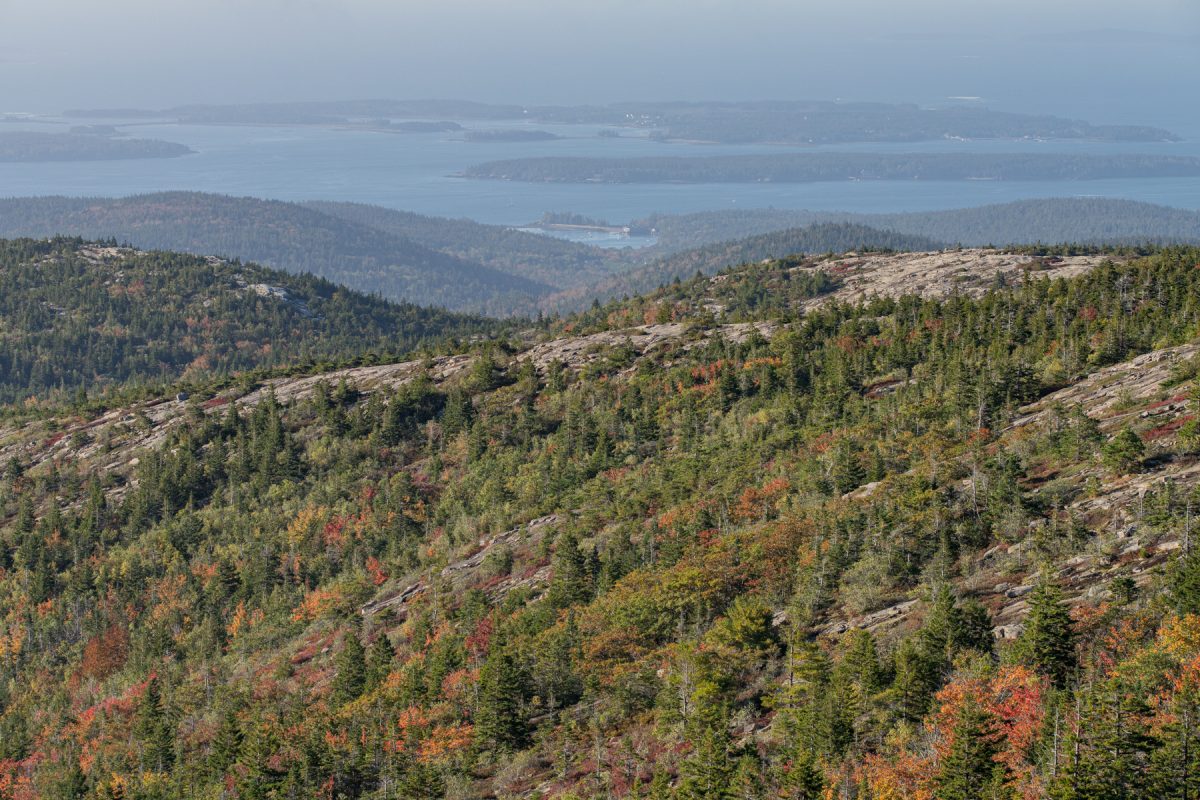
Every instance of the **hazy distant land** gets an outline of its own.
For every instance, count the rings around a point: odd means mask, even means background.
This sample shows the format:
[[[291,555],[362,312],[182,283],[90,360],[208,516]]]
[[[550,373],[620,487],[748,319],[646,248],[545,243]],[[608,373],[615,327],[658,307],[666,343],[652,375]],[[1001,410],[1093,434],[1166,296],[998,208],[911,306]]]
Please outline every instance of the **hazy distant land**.
[[[0,132],[0,162],[48,162],[167,158],[179,157],[194,152],[189,148],[181,144],[159,140],[112,138],[94,133],[56,133],[19,131],[15,132]]]
[[[1053,116],[995,111],[982,107],[923,108],[913,104],[854,103],[802,101],[620,103],[582,106],[532,106],[488,104],[456,100],[368,100],[353,101],[180,106],[162,110],[100,109],[67,111],[67,116],[92,119],[137,117],[167,119],[190,124],[247,124],[338,125],[368,119],[496,121],[520,120],[545,124],[583,124],[647,130],[659,139],[739,143],[825,144],[852,142],[909,142],[948,139],[1054,139],[1119,142],[1177,141],[1175,134],[1160,128],[1136,125],[1094,125],[1084,121]]]
[[[833,153],[826,152],[728,156],[608,158],[540,157],[494,161],[470,167],[462,175],[467,178],[532,182],[624,184],[669,183],[745,183],[764,182],[797,183],[856,180],[873,181],[1029,181],[1188,177],[1200,176],[1200,158],[1127,154],[1095,155],[1039,154],[935,153],[907,154]]]

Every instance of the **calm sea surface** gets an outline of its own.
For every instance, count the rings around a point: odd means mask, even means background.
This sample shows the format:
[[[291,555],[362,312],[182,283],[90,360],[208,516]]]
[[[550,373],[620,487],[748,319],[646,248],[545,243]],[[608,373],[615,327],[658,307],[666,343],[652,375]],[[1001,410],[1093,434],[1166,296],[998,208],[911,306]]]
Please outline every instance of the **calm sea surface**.
[[[701,155],[784,152],[774,146],[728,146],[655,142],[631,132],[617,139],[597,137],[598,126],[528,125],[560,134],[564,139],[532,143],[466,142],[453,133],[400,134],[306,127],[208,126],[149,124],[122,127],[130,136],[158,138],[185,144],[198,152],[178,159],[0,165],[0,196],[50,195],[119,196],[168,190],[191,190],[297,201],[322,199],[363,202],[438,216],[465,217],[493,224],[524,225],[548,211],[567,211],[619,223],[652,214],[758,207],[866,212],[920,211],[980,205],[1028,198],[1066,196],[1116,197],[1194,209],[1200,208],[1200,178],[1107,180],[1079,182],[850,182],[798,184],[619,185],[530,184],[466,180],[452,175],[475,163],[496,159],[549,155],[580,156]],[[1176,131],[1185,142],[1125,144],[1036,141],[943,141],[909,144],[832,145],[821,150],[892,152],[985,152],[1138,153],[1200,156],[1200,127]],[[7,123],[3,131],[35,126]],[[593,243],[613,245],[622,241],[601,239]],[[471,127],[500,127],[482,122]]]

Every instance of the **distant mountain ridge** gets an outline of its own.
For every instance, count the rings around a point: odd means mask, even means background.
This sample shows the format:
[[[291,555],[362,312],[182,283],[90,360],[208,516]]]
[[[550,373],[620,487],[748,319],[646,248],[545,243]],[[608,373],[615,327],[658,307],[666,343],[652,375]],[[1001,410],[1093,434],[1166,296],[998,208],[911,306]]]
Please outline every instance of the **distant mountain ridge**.
[[[866,214],[848,212],[776,209],[727,210],[678,215],[656,215],[634,222],[634,226],[655,230],[660,248],[676,251],[712,243],[826,222],[851,222],[966,246],[1025,244],[1041,242],[1186,244],[1200,242],[1200,211],[1196,211],[1115,198],[1079,197],[1023,200],[1007,203],[951,210]]]
[[[632,250],[611,250],[464,219],[446,219],[365,204],[341,202],[293,203],[190,192],[172,192],[120,198],[0,198],[0,237],[72,235],[88,238],[113,238],[136,246],[246,259],[295,273],[311,272],[354,289],[420,304],[503,316],[579,310],[593,300],[648,290],[677,276],[690,277],[698,271],[710,273],[741,262],[804,252],[840,251],[862,247],[926,250],[949,246],[998,246],[1053,242],[1089,244],[1200,243],[1200,212],[1109,198],[1053,198],[954,210],[882,214],[771,209],[726,210],[677,215],[657,215],[630,222],[633,228],[655,232],[656,246]]]
[[[508,313],[555,289],[551,285],[431,249],[411,239],[292,203],[197,193],[174,192],[114,199],[48,197],[0,200],[0,237],[74,235],[90,238],[115,238],[142,248],[167,249],[256,261],[294,273],[309,272],[364,292],[373,292],[387,298],[452,309]]]
[[[90,391],[125,382],[169,382],[195,374],[212,375],[301,363],[332,362],[375,354],[408,352],[419,347],[501,330],[499,321],[392,302],[352,291],[311,275],[293,275],[251,264],[169,252],[147,252],[75,239],[29,240],[0,240],[0,403],[82,388]]]

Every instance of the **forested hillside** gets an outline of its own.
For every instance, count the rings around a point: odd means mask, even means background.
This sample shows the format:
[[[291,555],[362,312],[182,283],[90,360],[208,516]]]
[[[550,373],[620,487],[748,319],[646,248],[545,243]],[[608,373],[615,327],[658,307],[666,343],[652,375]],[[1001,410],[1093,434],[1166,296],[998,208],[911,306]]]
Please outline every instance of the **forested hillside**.
[[[884,250],[915,251],[940,249],[943,245],[926,237],[902,234],[851,223],[819,223],[806,227],[796,228],[713,244],[668,255],[578,289],[560,292],[543,301],[543,306],[567,309],[578,308],[583,301],[597,298],[602,300],[648,292],[663,284],[701,274],[711,274],[732,265],[802,253],[839,253],[854,250]]]
[[[834,222],[854,223],[966,246],[1004,245],[1067,242],[1087,244],[1200,243],[1200,212],[1112,198],[1049,198],[953,210],[881,214],[859,214],[778,209],[729,210],[682,215],[660,215],[633,222],[634,227],[656,230],[660,247],[672,251],[816,224]]]
[[[387,232],[293,203],[197,193],[180,192],[112,199],[46,197],[0,200],[0,236],[81,236],[87,238],[113,238],[145,249],[165,249],[254,261],[295,273],[311,273],[364,292],[378,294],[388,299],[462,310],[509,314],[530,306],[533,299],[555,288],[540,281],[424,246],[401,232]]]
[[[43,409],[0,426],[0,797],[11,798],[778,798],[1123,798],[1192,796],[1200,771],[1192,724],[1200,710],[1200,551],[1189,538],[1200,473],[1200,249],[1173,248],[1138,257],[985,254],[956,266],[952,282],[881,279],[920,272],[902,256],[782,259],[694,279],[559,322],[539,342],[489,341],[463,353],[197,391],[188,402],[135,405],[94,418]]]
[[[378,300],[310,276],[296,276],[255,266],[165,252],[143,252],[71,239],[0,241],[0,402],[95,391],[132,382],[159,383],[250,370],[394,354],[499,329],[493,321]]]
[[[305,205],[318,211],[391,234],[406,237],[424,246],[561,289],[597,281],[626,266],[625,255],[617,250],[605,250],[552,237],[525,232],[502,226],[486,225],[465,219],[454,220],[427,216],[359,203],[310,202]]]

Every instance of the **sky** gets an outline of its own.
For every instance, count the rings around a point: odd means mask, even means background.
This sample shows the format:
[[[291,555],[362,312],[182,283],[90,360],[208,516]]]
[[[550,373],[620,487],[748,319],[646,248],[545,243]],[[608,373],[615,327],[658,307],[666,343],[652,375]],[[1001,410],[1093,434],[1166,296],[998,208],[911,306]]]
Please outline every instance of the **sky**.
[[[181,104],[320,99],[445,97],[534,104],[681,99],[833,99],[936,103],[950,96],[976,96],[993,109],[1063,113],[1100,122],[1167,124],[1197,114],[1195,75],[1200,74],[1200,0],[905,0],[456,0],[31,0],[0,0],[0,112],[52,112],[72,107],[165,107]]]

